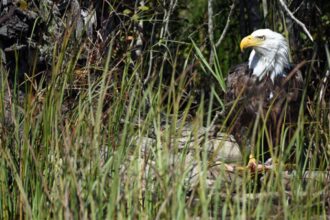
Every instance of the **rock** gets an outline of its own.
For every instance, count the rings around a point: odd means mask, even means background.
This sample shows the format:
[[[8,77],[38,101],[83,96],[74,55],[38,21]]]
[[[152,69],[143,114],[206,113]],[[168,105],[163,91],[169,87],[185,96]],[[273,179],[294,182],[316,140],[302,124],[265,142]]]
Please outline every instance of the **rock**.
[[[170,138],[164,132],[162,137],[158,137],[158,142],[156,137],[138,136],[132,138],[131,143],[140,150],[140,157],[142,173],[146,173],[150,182],[150,175],[156,175],[150,167],[150,166],[155,167],[159,159],[158,155],[162,155],[163,163],[171,172],[177,170],[184,174],[186,186],[190,191],[200,184],[200,176],[203,169],[203,156],[206,152],[207,161],[208,165],[207,166],[206,174],[201,174],[206,177],[205,184],[211,188],[219,177],[221,178],[223,183],[235,181],[236,183],[240,183],[240,178],[233,178],[234,172],[234,168],[226,163],[233,163],[240,164],[242,161],[242,155],[238,145],[231,135],[218,132],[216,127],[207,128],[201,127],[196,130],[191,124],[186,124],[174,137]],[[145,185],[145,179],[142,184]]]

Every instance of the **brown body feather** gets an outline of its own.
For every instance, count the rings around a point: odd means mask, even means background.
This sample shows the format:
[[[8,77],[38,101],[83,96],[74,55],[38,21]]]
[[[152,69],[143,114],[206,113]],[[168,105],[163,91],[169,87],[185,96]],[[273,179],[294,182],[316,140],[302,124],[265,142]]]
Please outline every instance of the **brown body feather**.
[[[243,63],[232,68],[229,72],[226,82],[227,86],[226,101],[233,104],[233,110],[228,122],[231,128],[232,133],[240,145],[249,144],[245,141],[250,141],[254,124],[258,114],[260,117],[259,124],[265,122],[267,126],[269,137],[273,146],[279,144],[281,133],[281,129],[283,125],[291,124],[296,122],[299,110],[299,107],[303,84],[302,76],[300,71],[292,72],[292,69],[285,70],[290,77],[282,76],[277,76],[273,82],[269,77],[265,77],[260,81],[254,76],[249,68],[247,63]]]

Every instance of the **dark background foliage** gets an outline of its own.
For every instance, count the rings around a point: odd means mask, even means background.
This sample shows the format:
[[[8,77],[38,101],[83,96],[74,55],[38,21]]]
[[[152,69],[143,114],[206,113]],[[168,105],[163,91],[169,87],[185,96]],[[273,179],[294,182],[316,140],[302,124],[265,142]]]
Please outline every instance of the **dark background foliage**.
[[[151,49],[155,51],[153,56],[160,61],[154,62],[154,69],[161,62],[165,51],[169,53],[180,53],[183,60],[192,39],[196,41],[206,55],[210,53],[210,41],[208,31],[208,1],[204,0],[180,1],[93,1],[63,0],[61,1],[36,1],[28,2],[26,7],[22,7],[21,2],[2,1],[0,5],[1,11],[0,25],[1,29],[1,47],[7,58],[6,64],[14,71],[13,53],[15,45],[24,47],[16,50],[23,57],[35,57],[38,69],[34,71],[43,71],[47,65],[51,65],[52,61],[53,45],[62,39],[71,27],[76,33],[71,36],[71,44],[79,42],[85,43],[85,38],[80,37],[87,35],[91,43],[88,47],[89,51],[97,47],[98,56],[93,57],[94,62],[99,62],[105,53],[111,39],[115,38],[115,45],[117,52],[113,56],[119,59],[128,52],[137,60],[136,50],[141,50],[144,56],[139,56],[147,60]],[[310,41],[300,26],[287,15],[276,0],[261,1],[255,0],[251,1],[243,0],[237,1],[224,39],[217,51],[223,72],[226,73],[229,67],[247,59],[247,54],[240,54],[238,45],[241,38],[256,29],[263,28],[269,28],[285,34],[289,38],[293,62],[298,63],[304,59],[309,61],[313,60],[317,63],[313,67],[313,76],[321,76],[327,67],[325,52],[330,29],[329,19],[330,13],[330,5],[329,1],[296,0],[288,1],[288,7],[300,21],[304,23],[314,38],[314,42]],[[231,1],[224,0],[212,2],[214,27],[212,31],[215,40],[219,38],[225,26],[230,10]],[[22,62],[18,67],[20,74],[29,73],[33,71],[33,61],[25,59],[16,59]],[[95,13],[95,20],[86,28],[80,24],[83,12]],[[138,37],[143,41],[137,44]],[[14,7],[14,13],[9,12]],[[144,65],[150,65],[146,61]],[[170,67],[167,72],[171,73]]]

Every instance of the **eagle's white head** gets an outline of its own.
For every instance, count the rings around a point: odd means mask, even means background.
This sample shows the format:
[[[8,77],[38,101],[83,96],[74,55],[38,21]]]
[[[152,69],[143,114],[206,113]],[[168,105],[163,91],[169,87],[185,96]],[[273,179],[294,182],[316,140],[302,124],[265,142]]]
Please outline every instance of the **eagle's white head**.
[[[240,46],[242,51],[246,48],[252,47],[252,51],[249,57],[249,68],[253,70],[253,75],[254,75],[261,79],[265,76],[269,75],[273,82],[276,76],[283,75],[287,74],[283,71],[290,66],[289,57],[289,48],[288,43],[284,36],[280,34],[269,29],[260,29],[255,31],[250,35],[242,39]]]

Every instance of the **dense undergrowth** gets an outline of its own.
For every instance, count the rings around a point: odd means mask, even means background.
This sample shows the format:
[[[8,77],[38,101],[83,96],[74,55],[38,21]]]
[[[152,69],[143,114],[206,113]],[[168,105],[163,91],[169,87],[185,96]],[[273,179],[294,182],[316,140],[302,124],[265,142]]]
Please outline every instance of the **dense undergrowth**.
[[[284,218],[288,219],[325,218],[329,215],[330,198],[328,169],[330,141],[329,90],[325,75],[330,59],[320,47],[328,48],[323,43],[321,34],[315,37],[322,42],[304,50],[304,54],[297,55],[294,47],[293,54],[295,59],[309,59],[303,70],[305,85],[297,127],[290,143],[280,142],[281,155],[276,160],[276,168],[264,172],[261,176],[253,175],[247,170],[231,172],[230,182],[221,172],[210,187],[206,174],[213,162],[208,155],[203,144],[193,143],[194,149],[193,160],[197,167],[197,181],[192,185],[187,181],[189,173],[186,167],[187,148],[179,149],[179,141],[183,134],[185,124],[189,124],[194,137],[202,126],[208,128],[215,122],[221,132],[226,133],[230,129],[224,125],[231,108],[223,103],[225,88],[224,78],[230,65],[240,62],[238,45],[239,37],[230,38],[239,34],[233,30],[239,24],[235,19],[226,39],[219,48],[215,48],[215,57],[211,64],[208,58],[210,52],[204,31],[192,30],[195,25],[202,23],[206,2],[196,0],[185,6],[179,1],[179,10],[169,3],[164,5],[164,11],[155,3],[134,10],[126,5],[115,1],[107,6],[117,13],[113,23],[123,18],[105,41],[91,43],[87,38],[76,42],[74,28],[67,28],[61,40],[56,41],[52,48],[52,55],[46,70],[39,75],[33,67],[23,76],[11,76],[20,73],[18,60],[24,58],[16,53],[15,72],[12,65],[0,64],[1,79],[0,106],[1,130],[0,191],[0,219],[139,219],[242,218]],[[142,20],[146,20],[148,32],[143,36],[150,40],[141,48],[136,45],[140,32],[133,28]],[[282,20],[269,25],[290,35]],[[258,147],[268,140],[263,139],[265,130],[261,129],[257,139]],[[139,137],[149,137],[155,141],[151,144],[142,144]],[[171,15],[177,18],[185,17],[183,25],[173,22]],[[222,16],[218,23],[222,27],[227,18]],[[228,2],[222,2],[216,7],[223,8]],[[269,16],[275,16],[276,11],[272,9]],[[229,10],[225,8],[221,13],[228,14]],[[287,132],[283,129],[283,140]],[[94,52],[95,47],[103,49]],[[295,161],[288,160],[294,155]],[[180,33],[192,33],[184,36]],[[151,149],[145,150],[146,145]]]

